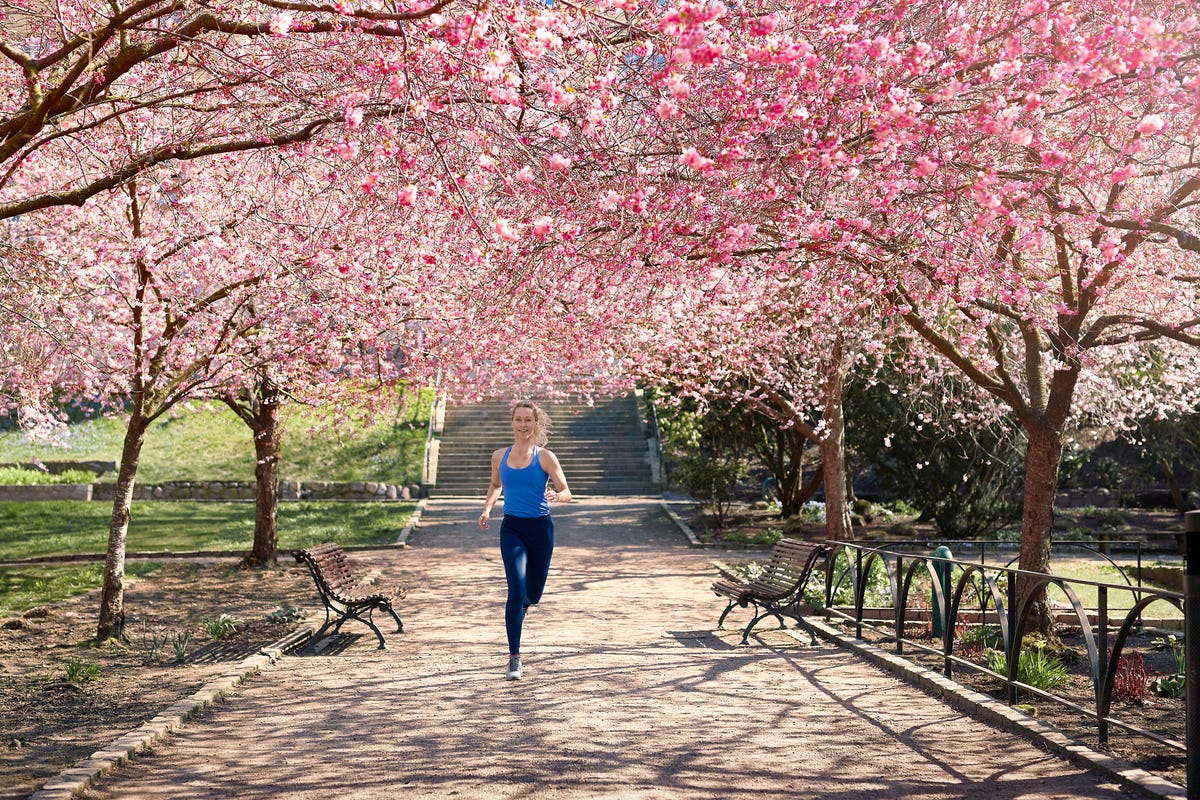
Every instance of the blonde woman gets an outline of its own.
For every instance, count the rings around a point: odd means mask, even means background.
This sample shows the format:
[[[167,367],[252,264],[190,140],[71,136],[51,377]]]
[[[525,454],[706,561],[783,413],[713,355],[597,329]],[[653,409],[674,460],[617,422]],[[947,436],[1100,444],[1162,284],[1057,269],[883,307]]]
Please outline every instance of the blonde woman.
[[[514,681],[522,676],[520,645],[524,618],[528,607],[539,602],[545,586],[554,545],[554,532],[548,504],[570,502],[572,495],[557,457],[545,447],[550,425],[546,414],[531,400],[519,400],[512,408],[511,419],[514,441],[509,447],[495,450],[491,459],[491,480],[478,524],[481,529],[488,529],[491,510],[503,492],[504,500],[504,515],[500,530],[500,546],[508,587],[505,617],[509,654],[506,678]]]

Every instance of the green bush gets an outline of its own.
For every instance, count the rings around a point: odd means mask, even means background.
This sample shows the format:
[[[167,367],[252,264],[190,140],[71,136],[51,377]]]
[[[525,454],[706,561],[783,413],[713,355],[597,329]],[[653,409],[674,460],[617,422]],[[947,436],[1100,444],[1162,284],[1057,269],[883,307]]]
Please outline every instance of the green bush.
[[[214,640],[222,640],[232,637],[237,631],[237,627],[242,624],[242,621],[234,618],[225,613],[221,613],[216,619],[203,621],[203,627],[210,638]]]
[[[1152,646],[1158,650],[1171,650],[1176,663],[1176,674],[1157,677],[1149,681],[1149,689],[1151,693],[1157,696],[1172,698],[1182,698],[1186,696],[1186,663],[1185,652],[1181,641],[1174,634],[1154,640]]]
[[[961,646],[967,649],[978,647],[995,650],[1002,646],[1002,638],[999,626],[993,625],[968,625],[957,639]]]
[[[717,456],[691,455],[677,465],[671,475],[672,481],[683,487],[688,493],[705,503],[713,515],[714,527],[721,528],[726,524],[731,506],[735,499],[738,486],[747,476],[747,467],[744,460],[736,458]]]
[[[892,392],[890,380],[849,392],[846,399],[847,441],[854,455],[856,469],[872,468],[878,480],[881,497],[885,500],[901,499],[921,510],[923,519],[932,520],[943,538],[970,538],[992,534],[1019,517],[1021,490],[1024,474],[1024,439],[1019,427],[1007,420],[981,426],[944,418],[935,420],[915,405],[927,394],[910,397]],[[970,405],[971,392],[950,386],[946,388],[947,406]]]
[[[747,532],[743,531],[735,531],[730,533],[723,537],[725,541],[737,542],[741,543],[750,544],[772,546],[781,540],[783,536],[782,532],[778,529],[772,527],[762,531]]]

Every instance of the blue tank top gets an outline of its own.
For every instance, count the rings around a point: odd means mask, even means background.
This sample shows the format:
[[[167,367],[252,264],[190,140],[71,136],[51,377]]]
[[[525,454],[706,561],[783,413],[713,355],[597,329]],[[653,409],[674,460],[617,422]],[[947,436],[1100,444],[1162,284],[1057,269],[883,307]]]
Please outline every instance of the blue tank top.
[[[539,455],[540,449],[535,445],[532,461],[527,467],[516,469],[509,466],[507,462],[511,446],[504,451],[499,468],[500,478],[503,490],[505,514],[525,518],[535,518],[548,516],[550,512],[548,502],[545,497],[549,475],[540,464]]]

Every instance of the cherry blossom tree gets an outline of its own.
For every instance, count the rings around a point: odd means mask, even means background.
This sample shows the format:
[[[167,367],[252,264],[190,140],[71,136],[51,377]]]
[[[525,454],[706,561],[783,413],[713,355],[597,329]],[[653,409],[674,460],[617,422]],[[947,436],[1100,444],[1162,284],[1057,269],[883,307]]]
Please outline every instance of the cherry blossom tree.
[[[1047,3],[962,5],[933,3],[840,4],[834,9],[701,5],[684,6],[668,21],[676,40],[663,85],[702,86],[703,105],[673,102],[666,111],[705,120],[680,153],[726,180],[725,204],[739,206],[756,229],[743,246],[790,238],[800,247],[838,255],[849,268],[840,285],[883,293],[944,367],[961,373],[1015,416],[1029,436],[1021,566],[1042,571],[1047,565],[1053,502],[1064,433],[1073,413],[1104,413],[1113,418],[1195,402],[1187,392],[1114,392],[1112,381],[1135,381],[1143,350],[1129,347],[1153,338],[1193,342],[1197,165],[1197,16],[1191,4]],[[1194,356],[1163,343],[1156,348],[1155,377],[1169,383]],[[1109,386],[1104,407],[1080,408],[1081,380]]]

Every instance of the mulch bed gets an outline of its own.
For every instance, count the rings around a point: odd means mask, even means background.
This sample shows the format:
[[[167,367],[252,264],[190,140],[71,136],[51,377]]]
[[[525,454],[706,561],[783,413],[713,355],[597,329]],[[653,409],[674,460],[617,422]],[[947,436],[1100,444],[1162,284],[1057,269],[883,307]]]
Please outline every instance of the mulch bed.
[[[228,564],[171,564],[145,578],[131,581],[126,588],[127,642],[96,647],[89,639],[94,636],[98,609],[97,592],[39,608],[0,623],[0,800],[26,798],[47,780],[191,694],[263,646],[279,640],[297,626],[297,604],[313,610],[318,602],[306,568],[283,566],[244,572]],[[223,614],[241,621],[233,635],[218,641],[210,639],[203,624]],[[98,667],[96,678],[68,680],[71,663],[79,673]],[[175,642],[187,637],[183,661],[176,661]]]

